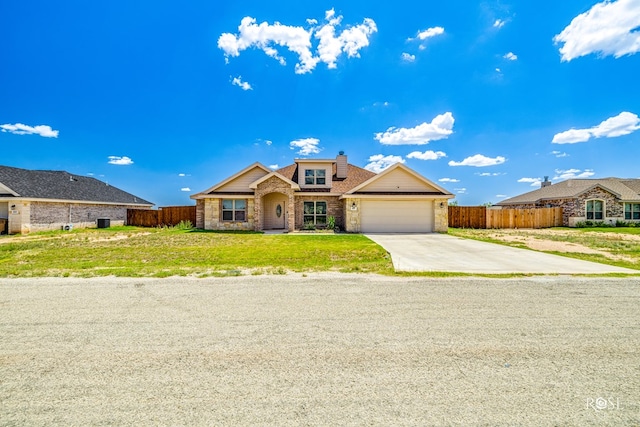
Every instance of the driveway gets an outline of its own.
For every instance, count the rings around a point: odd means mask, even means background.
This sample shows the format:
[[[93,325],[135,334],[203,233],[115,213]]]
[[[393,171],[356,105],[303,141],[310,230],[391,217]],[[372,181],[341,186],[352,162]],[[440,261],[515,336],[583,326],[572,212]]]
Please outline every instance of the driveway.
[[[366,234],[366,236],[381,246],[390,253],[396,271],[425,271],[498,274],[518,273],[571,274],[640,273],[640,271],[580,260],[533,251],[435,233],[421,234],[394,234]]]

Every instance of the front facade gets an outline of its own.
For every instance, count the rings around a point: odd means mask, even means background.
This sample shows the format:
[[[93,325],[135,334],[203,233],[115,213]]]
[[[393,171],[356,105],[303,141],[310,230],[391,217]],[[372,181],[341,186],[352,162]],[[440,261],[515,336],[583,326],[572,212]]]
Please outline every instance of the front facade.
[[[0,166],[0,233],[12,234],[87,227],[96,226],[98,219],[108,219],[111,226],[124,225],[127,215],[127,209],[132,208],[140,209],[151,208],[153,204],[145,200],[91,177],[78,176],[62,171],[28,170],[4,166]]]
[[[588,221],[597,222],[603,222],[613,225],[620,222],[627,222],[640,223],[640,179],[604,178],[606,179],[572,179],[555,184],[545,181],[542,188],[525,194],[501,201],[496,205],[511,208],[559,207],[563,207],[563,225],[573,227],[580,223]]]
[[[447,202],[453,195],[402,164],[396,164],[379,174],[374,173],[347,163],[347,156],[341,153],[334,159],[296,159],[292,165],[273,171],[259,163],[255,163],[216,185],[191,197],[196,200],[196,227],[210,230],[297,230],[325,228],[334,221],[336,227],[349,232],[447,232]]]

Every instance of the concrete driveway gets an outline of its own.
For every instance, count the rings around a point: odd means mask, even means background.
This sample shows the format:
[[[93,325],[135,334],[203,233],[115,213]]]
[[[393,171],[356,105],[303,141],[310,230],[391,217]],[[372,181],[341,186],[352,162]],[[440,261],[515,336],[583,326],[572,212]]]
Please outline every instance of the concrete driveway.
[[[424,271],[500,274],[507,273],[580,274],[629,273],[637,275],[640,271],[580,260],[496,244],[483,242],[436,233],[420,234],[394,234],[366,234],[366,236],[381,246],[390,253],[396,271]]]

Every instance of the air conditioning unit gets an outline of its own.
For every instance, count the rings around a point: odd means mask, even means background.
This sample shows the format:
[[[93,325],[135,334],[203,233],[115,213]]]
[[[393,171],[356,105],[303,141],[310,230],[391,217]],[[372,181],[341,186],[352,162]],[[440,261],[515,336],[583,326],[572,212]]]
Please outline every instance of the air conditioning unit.
[[[66,224],[62,226],[62,230],[67,231],[71,231],[73,228],[73,224]]]

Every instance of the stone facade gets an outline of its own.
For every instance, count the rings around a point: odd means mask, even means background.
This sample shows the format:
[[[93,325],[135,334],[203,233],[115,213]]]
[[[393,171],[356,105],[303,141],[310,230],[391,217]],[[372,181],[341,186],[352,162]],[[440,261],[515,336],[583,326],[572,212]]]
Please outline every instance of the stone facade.
[[[345,218],[344,227],[345,231],[355,233],[360,232],[361,226],[360,214],[361,206],[360,199],[356,198],[348,198],[344,199],[345,207]]]
[[[256,219],[255,230],[262,230],[264,218],[263,211],[263,197],[272,193],[281,193],[287,197],[287,207],[285,213],[286,223],[287,221],[286,227],[288,231],[294,231],[295,227],[295,218],[293,212],[295,212],[295,198],[294,191],[290,184],[275,176],[273,176],[258,185],[255,191],[255,217]]]
[[[8,211],[8,234],[25,234],[32,232],[54,230],[59,230],[68,225],[74,228],[83,228],[96,227],[98,218],[109,218],[111,227],[124,225],[127,215],[127,208],[139,208],[139,206],[107,205],[54,202],[19,202],[11,203],[12,208]]]
[[[443,233],[448,233],[448,199],[434,199],[434,232]]]
[[[202,208],[204,220],[203,221],[203,228],[206,230],[255,230],[255,218],[254,214],[255,210],[255,206],[254,199],[250,195],[246,200],[246,221],[222,221],[222,202],[223,198],[202,199]],[[196,206],[196,223],[198,220],[198,206]]]

